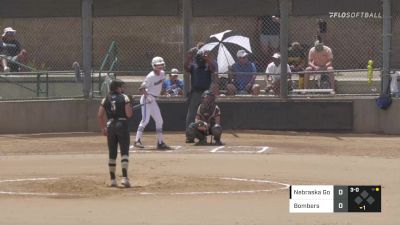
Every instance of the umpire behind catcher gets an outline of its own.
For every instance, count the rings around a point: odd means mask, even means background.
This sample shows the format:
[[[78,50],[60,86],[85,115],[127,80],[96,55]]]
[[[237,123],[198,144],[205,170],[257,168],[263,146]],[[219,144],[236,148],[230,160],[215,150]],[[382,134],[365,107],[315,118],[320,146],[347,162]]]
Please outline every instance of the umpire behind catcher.
[[[111,82],[109,94],[103,99],[99,108],[97,117],[99,125],[102,131],[103,135],[107,136],[107,140],[109,152],[109,160],[108,164],[111,181],[110,186],[115,187],[117,186],[115,171],[116,173],[116,161],[118,150],[118,143],[120,147],[121,159],[122,177],[121,185],[125,187],[130,187],[130,183],[128,177],[129,152],[130,140],[130,135],[128,123],[128,119],[134,115],[131,106],[131,100],[127,95],[123,94],[124,90],[124,82],[116,79]],[[106,122],[104,114],[107,118],[107,122]]]
[[[186,128],[188,128],[191,123],[195,121],[196,111],[201,101],[201,97],[204,91],[209,89],[212,82],[217,79],[217,70],[218,66],[216,61],[212,57],[211,53],[207,51],[197,50],[196,48],[189,50],[185,64],[185,70],[190,73],[191,85],[191,90],[188,96],[188,104],[189,102],[188,110],[186,118]],[[193,143],[192,139],[186,135],[186,143]]]

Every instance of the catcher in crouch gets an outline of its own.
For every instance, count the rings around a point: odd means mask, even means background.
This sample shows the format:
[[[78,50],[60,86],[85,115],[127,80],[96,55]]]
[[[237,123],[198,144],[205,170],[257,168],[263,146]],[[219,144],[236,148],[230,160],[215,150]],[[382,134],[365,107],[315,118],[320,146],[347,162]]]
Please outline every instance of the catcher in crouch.
[[[199,140],[196,144],[207,144],[206,138],[208,134],[213,135],[215,141],[214,145],[222,145],[221,138],[222,133],[221,120],[221,113],[219,108],[215,102],[215,95],[211,91],[207,90],[203,92],[201,97],[202,101],[198,108],[197,113],[195,118],[195,122],[190,124],[187,130],[187,136],[190,141],[194,142],[195,137]]]

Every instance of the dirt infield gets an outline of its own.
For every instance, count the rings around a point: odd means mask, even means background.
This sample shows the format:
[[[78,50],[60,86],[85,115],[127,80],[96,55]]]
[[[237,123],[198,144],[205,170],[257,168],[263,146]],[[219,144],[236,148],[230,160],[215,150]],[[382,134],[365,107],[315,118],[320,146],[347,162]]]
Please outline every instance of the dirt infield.
[[[177,133],[167,133],[165,137],[168,144],[174,146],[175,150],[164,152],[154,150],[155,134],[147,133],[142,141],[149,147],[144,150],[131,149],[129,173],[133,184],[132,189],[108,187],[108,177],[106,139],[98,134],[88,133],[58,134],[0,135],[0,224],[152,224],[188,225],[271,224],[383,224],[391,225],[400,224],[398,213],[400,209],[400,177],[397,173],[400,168],[400,136],[289,132],[231,131],[223,135],[224,146],[195,146],[184,143],[184,135]],[[382,213],[289,214],[289,193],[288,186],[292,184],[367,185],[382,185]],[[119,161],[116,170],[119,172]]]

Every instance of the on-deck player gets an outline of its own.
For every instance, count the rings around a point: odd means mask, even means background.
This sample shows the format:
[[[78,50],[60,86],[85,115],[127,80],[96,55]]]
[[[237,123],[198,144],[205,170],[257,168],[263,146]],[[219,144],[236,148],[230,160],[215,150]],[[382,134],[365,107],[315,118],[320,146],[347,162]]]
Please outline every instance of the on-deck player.
[[[138,148],[145,148],[141,141],[144,130],[150,119],[150,115],[154,120],[156,125],[157,143],[157,149],[162,150],[167,150],[171,149],[168,145],[164,143],[163,138],[162,130],[163,122],[162,116],[158,105],[156,99],[160,94],[165,77],[164,67],[165,65],[164,59],[158,56],[153,58],[151,64],[153,69],[146,77],[139,89],[142,95],[140,101],[141,104],[146,103],[141,108],[142,114],[142,118],[137,130],[134,146]]]

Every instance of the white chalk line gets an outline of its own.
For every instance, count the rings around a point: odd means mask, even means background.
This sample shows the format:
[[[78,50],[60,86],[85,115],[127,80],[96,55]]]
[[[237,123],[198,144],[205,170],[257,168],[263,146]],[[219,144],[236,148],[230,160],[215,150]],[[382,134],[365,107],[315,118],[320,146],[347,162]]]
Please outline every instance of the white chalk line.
[[[247,194],[264,192],[268,192],[288,189],[290,186],[290,184],[266,180],[240,178],[239,178],[222,177],[224,178],[216,178],[214,179],[228,180],[248,182],[263,183],[268,183],[281,185],[284,187],[271,189],[251,190],[247,190],[225,191],[215,191],[193,192],[174,192],[173,193],[141,192],[136,194],[143,195],[199,195],[232,194],[243,194],[247,193]],[[0,191],[0,194],[11,195],[19,195],[42,196],[87,196],[89,195],[81,194],[57,193],[44,193],[36,192],[38,193],[30,192],[20,192],[4,191]],[[25,179],[1,180],[0,179],[0,183],[11,182],[36,181],[57,180],[61,178],[27,178]]]
[[[128,152],[133,153],[163,153],[168,152],[166,153],[171,153],[174,151],[172,150],[168,150],[164,151],[163,149],[163,151],[157,150],[153,149],[155,150],[131,150]]]
[[[225,147],[226,146],[220,146],[215,148],[209,151],[212,153],[214,153],[221,149]]]
[[[285,183],[278,182],[267,180],[252,179],[240,178],[234,178],[225,177],[221,178],[214,178],[216,179],[227,180],[240,181],[247,182],[264,183],[268,183],[275,184],[283,186],[284,187],[270,189],[252,190],[247,190],[225,191],[215,191],[193,192],[180,192],[168,193],[146,192],[140,192],[139,195],[205,195],[226,194],[251,194],[265,192],[269,192],[282,190],[289,189],[290,185]]]
[[[6,180],[0,180],[0,183],[7,182],[17,182],[32,181],[40,181],[53,180],[57,180],[60,178],[28,178],[24,179],[20,179]]]
[[[78,196],[88,196],[83,194],[79,194],[61,193],[49,193],[31,192],[14,192],[0,191],[0,194],[11,195],[22,195],[39,196]]]
[[[267,152],[267,149],[269,153],[270,149],[268,146],[265,146],[261,148],[262,149],[256,152],[258,153],[262,153]]]
[[[178,146],[180,145],[176,146],[169,146],[172,148],[176,150],[182,148],[182,146]],[[149,145],[151,146],[146,146],[146,148],[155,149],[156,149],[156,146],[153,146]],[[130,145],[129,149],[134,149],[135,148],[134,145]]]
[[[4,191],[0,191],[0,194],[11,195],[21,195],[40,196],[85,196],[87,195],[80,194],[60,193],[51,193],[31,192],[20,192]],[[61,178],[27,178],[23,179],[19,179],[5,180],[0,180],[0,183],[13,182],[17,182],[36,181],[41,181],[54,180],[58,180]]]

